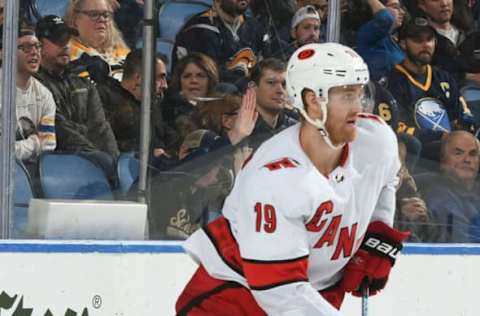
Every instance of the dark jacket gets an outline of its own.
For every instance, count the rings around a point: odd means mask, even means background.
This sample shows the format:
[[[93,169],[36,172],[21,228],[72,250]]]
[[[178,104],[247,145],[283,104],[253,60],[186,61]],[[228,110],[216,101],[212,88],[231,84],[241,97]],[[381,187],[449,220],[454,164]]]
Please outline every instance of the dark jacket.
[[[52,92],[56,105],[56,120],[57,150],[70,151],[101,151],[106,152],[115,157],[119,155],[117,144],[110,125],[105,118],[103,106],[96,87],[88,80],[66,72],[62,75],[55,75],[41,68],[36,77]]]
[[[207,55],[217,62],[220,70],[220,76],[222,81],[234,82],[242,77],[243,75],[234,71],[227,70],[227,63],[236,53],[245,48],[250,48],[258,58],[266,47],[268,38],[264,37],[266,33],[261,25],[254,18],[243,16],[241,18],[240,26],[235,34],[228,28],[213,8],[200,13],[192,17],[185,25],[177,35],[172,58],[174,67],[177,60],[192,52],[200,52]]]
[[[251,148],[256,149],[265,141],[269,139],[283,130],[299,122],[295,112],[285,110],[280,113],[276,126],[272,128],[263,119],[260,114],[258,118],[256,124],[252,133],[241,142],[243,144],[247,143]]]
[[[120,152],[138,152],[140,144],[140,123],[141,103],[115,79],[110,78],[97,86],[102,100],[104,104],[106,116],[111,125],[119,146]],[[152,143],[155,148],[162,148],[168,150],[171,143],[175,137],[174,133],[166,130],[161,113],[159,113],[159,102],[156,98],[151,106],[152,116]]]
[[[398,65],[388,74],[386,86],[398,103],[399,115],[399,132],[406,132],[415,136],[424,143],[441,139],[443,132],[429,129],[422,129],[417,125],[415,115],[416,110],[415,105],[418,100],[428,97],[440,100],[443,104],[448,114],[448,119],[458,125],[467,124],[467,121],[471,116],[467,106],[459,94],[459,90],[455,80],[446,71],[434,66],[430,66],[426,75],[418,76],[409,73],[407,69],[401,65]]]
[[[111,125],[121,152],[138,151],[140,142],[140,102],[136,100],[130,92],[123,88],[118,80],[109,80],[97,85],[104,106],[107,119]]]
[[[479,236],[476,232],[478,229],[472,221],[479,217],[480,209],[480,188],[478,182],[472,191],[467,191],[451,180],[445,177],[439,177],[435,184],[429,189],[425,195],[425,200],[435,219],[443,233],[443,238],[437,242],[443,242],[466,243],[477,241]]]

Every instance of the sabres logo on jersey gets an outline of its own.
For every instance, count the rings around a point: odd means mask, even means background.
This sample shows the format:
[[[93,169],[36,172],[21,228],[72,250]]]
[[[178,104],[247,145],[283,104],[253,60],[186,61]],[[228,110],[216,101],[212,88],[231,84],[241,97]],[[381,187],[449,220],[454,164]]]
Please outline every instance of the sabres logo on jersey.
[[[295,160],[287,157],[285,157],[271,162],[263,166],[263,167],[268,169],[270,171],[274,171],[282,169],[292,168],[296,168],[300,165],[298,161]]]
[[[415,107],[415,120],[418,127],[422,129],[437,131],[449,132],[451,128],[449,119],[448,114],[443,104],[438,99],[432,98],[422,98],[416,102]]]

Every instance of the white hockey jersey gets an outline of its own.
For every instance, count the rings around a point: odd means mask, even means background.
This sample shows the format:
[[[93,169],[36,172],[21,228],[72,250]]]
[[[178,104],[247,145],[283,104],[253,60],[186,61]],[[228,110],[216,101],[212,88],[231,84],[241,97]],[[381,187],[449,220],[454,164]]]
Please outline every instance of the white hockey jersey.
[[[355,140],[344,147],[340,165],[326,178],[317,170],[301,148],[299,138],[300,124],[291,127],[270,139],[258,149],[239,174],[232,191],[225,201],[222,217],[201,230],[194,233],[185,243],[185,250],[215,278],[234,281],[250,288],[256,300],[268,315],[310,315],[323,316],[342,315],[317,293],[336,284],[341,278],[343,268],[359,247],[369,223],[378,220],[392,226],[394,216],[397,175],[400,165],[396,138],[390,127],[374,115],[363,115],[357,120],[358,134]]]

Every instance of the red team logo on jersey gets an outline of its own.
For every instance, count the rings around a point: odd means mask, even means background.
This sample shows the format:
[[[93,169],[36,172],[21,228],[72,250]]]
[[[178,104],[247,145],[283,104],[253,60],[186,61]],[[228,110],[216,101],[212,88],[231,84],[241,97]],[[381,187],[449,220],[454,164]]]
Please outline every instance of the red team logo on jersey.
[[[326,201],[318,207],[315,214],[308,224],[306,224],[306,229],[311,232],[319,233],[322,231],[321,237],[314,246],[314,248],[321,248],[325,246],[330,247],[336,244],[334,253],[331,258],[331,260],[336,260],[343,254],[344,258],[352,256],[353,248],[356,238],[356,233],[358,224],[354,223],[351,227],[339,227],[342,219],[342,215],[337,215],[333,217],[329,218],[325,215],[332,213],[334,205],[332,201]]]
[[[299,164],[298,162],[290,158],[286,157],[269,163],[264,166],[266,168],[270,171],[274,171],[282,169],[292,168],[296,168]]]

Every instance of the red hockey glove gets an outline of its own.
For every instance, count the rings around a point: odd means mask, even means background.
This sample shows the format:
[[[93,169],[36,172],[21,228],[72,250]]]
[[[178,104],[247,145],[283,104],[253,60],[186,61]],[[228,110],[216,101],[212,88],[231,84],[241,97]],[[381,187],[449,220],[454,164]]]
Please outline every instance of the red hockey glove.
[[[410,234],[410,232],[401,232],[388,226],[382,222],[377,221],[370,224],[368,228],[362,244],[354,256],[347,264],[345,268],[343,278],[340,285],[346,292],[353,292],[352,294],[356,296],[361,296],[360,287],[364,279],[367,279],[369,287],[369,295],[374,295],[386,285],[391,268],[394,264],[397,255],[402,248],[402,243]]]

